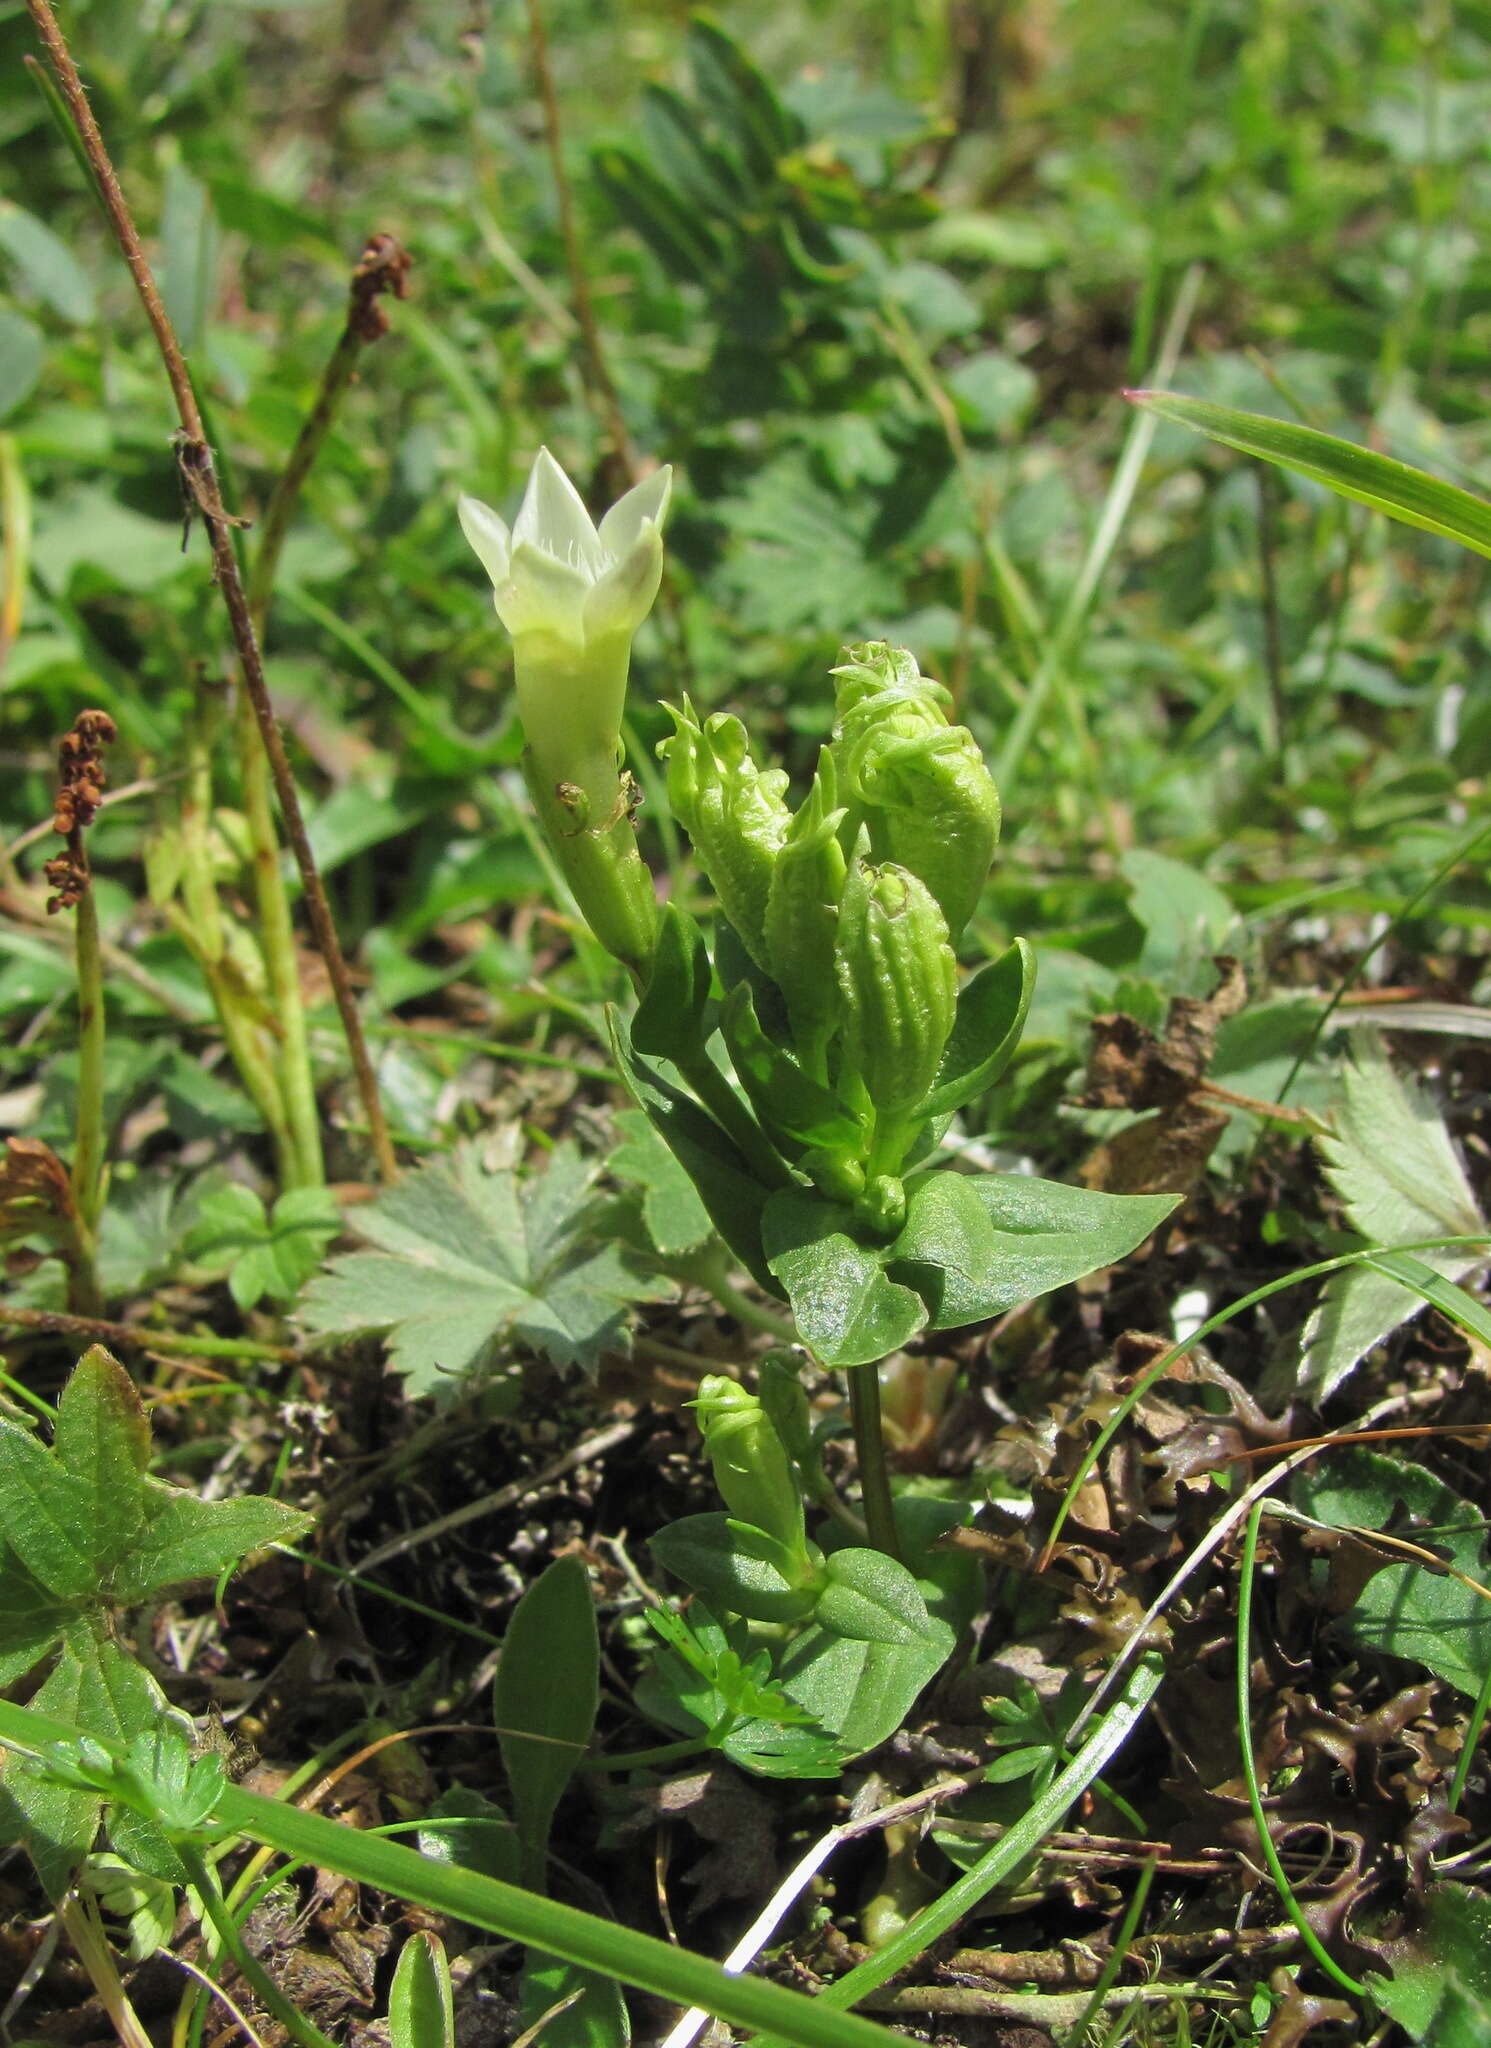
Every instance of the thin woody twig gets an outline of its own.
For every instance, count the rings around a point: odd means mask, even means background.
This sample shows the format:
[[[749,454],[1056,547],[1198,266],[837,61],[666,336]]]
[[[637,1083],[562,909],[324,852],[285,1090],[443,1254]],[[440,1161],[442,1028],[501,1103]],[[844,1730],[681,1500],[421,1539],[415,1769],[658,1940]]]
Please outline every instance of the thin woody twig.
[[[96,1317],[0,1304],[0,1327],[8,1326],[124,1348],[140,1349],[165,1356],[214,1357],[293,1362],[299,1355],[293,1349],[246,1340],[157,1331]]]
[[[331,982],[382,1180],[395,1181],[398,1169],[369,1052],[325,890],[315,861],[281,735],[268,692],[257,635],[231,537],[231,518],[224,507],[211,451],[187,366],[65,38],[48,0],[27,0],[28,9],[51,65],[98,186],[100,198],[134,282],[165,368],[181,425],[176,455],[184,486],[203,519],[210,541],[214,579],[222,592],[243,681],[267,755],[285,827],[299,869],[315,939]]]
[[[345,327],[322,375],[315,402],[302,425],[289,458],[274,487],[262,518],[249,580],[249,605],[257,629],[262,630],[281,550],[303,485],[334,419],[341,396],[351,382],[363,348],[387,332],[388,321],[378,301],[385,291],[403,299],[411,258],[392,236],[379,232],[368,239],[352,277]]]

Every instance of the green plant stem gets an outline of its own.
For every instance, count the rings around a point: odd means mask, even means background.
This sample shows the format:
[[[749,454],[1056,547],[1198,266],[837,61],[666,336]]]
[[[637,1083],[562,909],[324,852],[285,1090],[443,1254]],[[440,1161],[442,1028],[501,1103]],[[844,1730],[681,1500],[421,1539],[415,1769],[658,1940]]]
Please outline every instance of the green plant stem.
[[[66,40],[49,0],[27,0],[28,10],[45,49],[105,211],[153,333],[181,423],[176,459],[183,492],[207,527],[215,581],[222,592],[244,692],[256,722],[290,843],[301,875],[311,925],[333,989],[381,1178],[389,1184],[398,1178],[398,1169],[348,972],[268,690],[258,640],[201,411],[184,358]]]
[[[180,903],[166,906],[172,926],[197,960],[206,981],[230,1055],[274,1142],[280,1186],[285,1187],[304,1183],[303,1150],[288,1117],[284,1083],[292,1062],[277,1066],[257,1020],[245,1000],[240,977],[227,967],[228,946],[223,910],[217,892],[208,830],[213,806],[212,754],[223,706],[216,690],[201,695],[193,715],[187,751],[187,772],[178,815],[181,848]],[[311,1165],[319,1166],[319,1130],[313,1123]],[[261,769],[263,757],[255,735],[249,737]]]
[[[143,1349],[166,1355],[286,1362],[293,1362],[300,1354],[292,1348],[246,1340],[185,1333],[156,1332],[140,1326],[113,1322],[100,1317],[25,1308],[11,1303],[0,1304],[0,1328],[8,1326],[38,1330],[119,1347]]]
[[[178,1839],[174,1844],[223,1949],[264,2010],[279,2020],[294,2041],[302,2043],[304,2048],[337,2048],[279,1989],[245,1945],[237,1923],[222,1898],[214,1872],[196,1843]]]
[[[1366,1996],[1366,1987],[1346,1973],[1326,1952],[1294,1895],[1268,1828],[1257,1773],[1251,1734],[1251,1612],[1257,1544],[1262,1515],[1269,1503],[1265,1494],[1255,1502],[1248,1518],[1240,1567],[1236,1637],[1236,1692],[1242,1762],[1251,1811],[1265,1862],[1286,1911],[1315,1962],[1339,1986],[1358,1998]]]
[[[316,398],[300,429],[292,451],[272,490],[261,521],[247,584],[247,599],[257,628],[262,634],[281,552],[304,484],[331,426],[342,395],[354,378],[356,363],[365,342],[349,320],[324,370]]]
[[[790,1317],[773,1311],[750,1297],[737,1287],[730,1277],[728,1255],[719,1247],[707,1247],[708,1257],[700,1256],[694,1268],[700,1283],[708,1289],[719,1306],[744,1326],[770,1337],[775,1343],[792,1345],[798,1341],[796,1328]]]
[[[1053,690],[1061,694],[1084,761],[1091,770],[1097,758],[1080,697],[1067,681],[1079,641],[1141,475],[1153,436],[1129,432],[1080,568],[1060,618],[1048,636],[1040,664],[1021,703],[992,769],[1000,790],[1012,789]],[[1178,358],[1200,287],[1200,266],[1192,266],[1182,279],[1160,348],[1155,377],[1166,382]]]
[[[1489,1665],[1471,1709],[1464,1742],[1448,1795],[1449,1811],[1457,1812],[1491,1706],[1491,1665]]]
[[[100,1921],[97,1904],[87,1891],[67,1896],[58,1907],[58,1916],[123,2048],[152,2048],[150,2037],[140,2021],[124,1989],[112,1949]]]
[[[1146,1393],[1184,1355],[1234,1319],[1277,1294],[1311,1279],[1323,1278],[1343,1268],[1374,1263],[1382,1255],[1369,1247],[1304,1267],[1266,1283],[1216,1313],[1143,1370],[1082,1456],[1061,1500],[1036,1567],[1037,1572],[1044,1570],[1078,1495],[1106,1449]],[[1392,1248],[1398,1254],[1420,1250],[1485,1245],[1485,1237],[1441,1237]],[[1418,1287],[1418,1281],[1391,1274],[1409,1286]]]
[[[1071,2024],[1061,2048],[1081,2048],[1088,2039],[1088,2030],[1102,2009],[1108,1994],[1116,1982],[1136,1930],[1158,1866],[1158,1858],[1152,1854],[1141,1870],[1133,1894],[1098,1978],[1079,2017]]]
[[[73,1314],[88,1316],[100,1314],[103,1303],[96,1262],[97,1234],[103,1207],[105,1141],[104,1096],[105,1014],[98,922],[91,886],[85,887],[75,907],[75,948],[79,1013],[79,1066],[74,1155],[71,1174],[71,1190],[75,1219],[75,1259],[69,1263],[68,1305]],[[74,836],[81,847],[81,832]]]
[[[637,1768],[650,1768],[683,1760],[706,1753],[713,1746],[701,1738],[681,1738],[676,1741],[632,1752],[617,1754],[603,1753],[584,1757],[575,1767],[577,1771],[587,1773],[617,1772]]]
[[[871,1545],[900,1562],[901,1556],[888,1473],[882,1425],[878,1364],[849,1368],[846,1374],[849,1388],[851,1416],[866,1528]]]
[[[325,1179],[318,1106],[316,1102],[292,914],[280,862],[280,846],[274,818],[267,757],[258,732],[253,704],[246,690],[240,690],[234,718],[235,743],[240,775],[240,794],[249,842],[260,951],[263,959],[277,1035],[285,1129],[291,1160],[289,1186],[321,1186]]]

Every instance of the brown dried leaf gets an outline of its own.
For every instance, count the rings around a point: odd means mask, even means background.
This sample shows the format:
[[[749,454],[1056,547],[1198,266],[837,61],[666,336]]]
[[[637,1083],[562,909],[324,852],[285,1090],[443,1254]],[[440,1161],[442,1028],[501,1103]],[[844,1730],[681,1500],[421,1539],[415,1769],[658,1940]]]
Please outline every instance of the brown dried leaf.
[[[53,1150],[40,1140],[11,1136],[5,1142],[5,1156],[0,1161],[0,1245],[8,1245],[28,1236],[41,1235],[54,1245],[66,1242],[74,1233],[76,1217],[68,1171]]]

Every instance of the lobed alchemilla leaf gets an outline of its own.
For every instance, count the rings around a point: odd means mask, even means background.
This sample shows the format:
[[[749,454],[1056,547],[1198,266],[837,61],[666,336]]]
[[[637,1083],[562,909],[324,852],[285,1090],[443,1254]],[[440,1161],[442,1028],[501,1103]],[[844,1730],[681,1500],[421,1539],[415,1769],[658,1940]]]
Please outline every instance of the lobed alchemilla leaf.
[[[666,1291],[666,1285],[644,1271],[625,1247],[591,1234],[596,1169],[566,1143],[556,1148],[544,1173],[527,1178],[508,1168],[487,1169],[479,1146],[468,1144],[420,1169],[358,1215],[357,1228],[371,1248],[336,1257],[303,1295],[299,1313],[307,1329],[320,1334],[387,1331],[390,1361],[415,1393],[452,1393],[461,1377],[494,1361],[505,1344],[525,1344],[558,1364],[595,1368],[604,1352],[626,1347],[631,1305]]]

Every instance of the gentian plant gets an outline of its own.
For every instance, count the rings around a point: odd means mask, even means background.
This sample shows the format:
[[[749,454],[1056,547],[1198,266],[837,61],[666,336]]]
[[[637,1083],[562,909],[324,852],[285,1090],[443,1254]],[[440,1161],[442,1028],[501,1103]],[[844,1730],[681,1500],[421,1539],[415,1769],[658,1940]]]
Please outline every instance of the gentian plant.
[[[541,452],[512,533],[486,508],[463,503],[464,527],[493,578],[498,612],[513,634],[529,783],[546,835],[595,934],[630,971],[640,1000],[629,1021],[612,1012],[613,1051],[624,1082],[693,1180],[722,1239],[763,1288],[789,1302],[802,1345],[848,1378],[869,1544],[893,1559],[903,1550],[880,1437],[877,1363],[919,1334],[975,1323],[1125,1256],[1172,1210],[1176,1196],[1118,1196],[1012,1174],[970,1174],[936,1161],[953,1115],[996,1083],[1015,1052],[1031,997],[1035,962],[1024,939],[962,980],[956,950],[989,871],[1000,831],[1000,799],[972,733],[949,719],[950,695],[905,652],[879,643],[850,648],[836,671],[835,719],[810,786],[794,810],[782,771],[757,764],[739,718],[670,706],[675,731],[663,744],[669,798],[720,905],[711,936],[675,901],[658,910],[632,827],[633,789],[621,766],[619,734],[630,641],[658,588],[668,471],[639,484],[595,528],[557,465]],[[822,1581],[782,1530],[732,1511],[715,1547],[752,1540],[783,1573],[800,1613]],[[775,1471],[765,1423],[731,1427]],[[715,1460],[737,1510],[750,1494],[738,1471]],[[724,1423],[718,1388],[703,1397],[716,1443]],[[693,1583],[708,1577],[694,1544]]]

